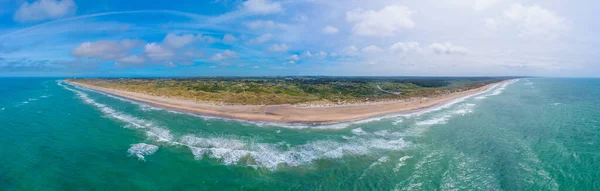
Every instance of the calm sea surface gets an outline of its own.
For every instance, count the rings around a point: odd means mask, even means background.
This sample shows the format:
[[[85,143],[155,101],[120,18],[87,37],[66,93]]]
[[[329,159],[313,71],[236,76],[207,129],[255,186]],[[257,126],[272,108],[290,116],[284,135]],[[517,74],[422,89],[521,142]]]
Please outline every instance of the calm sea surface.
[[[58,79],[32,78],[0,78],[0,190],[600,190],[600,79],[522,79],[498,86],[488,91],[446,105],[412,114],[394,115],[347,123],[323,126],[309,126],[254,123],[198,116],[157,108],[67,84]]]

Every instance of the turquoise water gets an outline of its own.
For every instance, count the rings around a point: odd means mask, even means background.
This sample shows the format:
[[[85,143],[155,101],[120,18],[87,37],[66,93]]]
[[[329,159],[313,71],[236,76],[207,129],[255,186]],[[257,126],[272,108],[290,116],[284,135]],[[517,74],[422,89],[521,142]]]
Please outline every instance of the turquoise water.
[[[500,85],[491,90],[447,105],[413,114],[395,115],[349,123],[315,127],[252,123],[197,116],[159,109],[66,84],[57,79],[31,78],[0,78],[0,190],[458,190],[600,190],[600,87],[600,79],[521,79],[512,83]]]

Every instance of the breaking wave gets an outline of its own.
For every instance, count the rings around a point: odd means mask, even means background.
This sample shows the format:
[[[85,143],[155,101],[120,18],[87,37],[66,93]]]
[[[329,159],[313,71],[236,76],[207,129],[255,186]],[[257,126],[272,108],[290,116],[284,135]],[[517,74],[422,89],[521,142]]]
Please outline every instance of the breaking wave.
[[[410,145],[401,138],[395,139],[373,138],[348,137],[346,142],[326,141],[314,141],[299,145],[292,146],[284,142],[276,143],[259,143],[242,139],[219,137],[205,138],[188,135],[180,138],[179,142],[174,142],[175,145],[182,145],[188,147],[196,159],[198,160],[208,157],[221,160],[223,164],[229,165],[241,163],[243,165],[263,167],[274,170],[282,165],[292,167],[311,164],[314,160],[321,159],[332,159],[341,158],[347,155],[364,155],[380,150],[390,151],[401,150]]]
[[[519,79],[515,79],[501,84],[496,88],[494,88],[494,89],[491,93],[475,97],[475,99],[485,99],[490,96],[495,96],[501,94],[506,88],[509,85],[519,81]]]
[[[179,146],[183,146],[189,148],[195,159],[200,160],[206,157],[217,159],[222,163],[226,165],[238,164],[243,165],[266,168],[272,170],[276,169],[282,165],[292,167],[311,164],[314,160],[321,159],[330,159],[339,158],[349,155],[364,155],[375,152],[401,150],[409,146],[408,142],[404,141],[401,134],[381,131],[373,133],[364,133],[359,136],[347,137],[342,141],[314,141],[299,145],[289,145],[284,142],[274,143],[261,143],[250,139],[246,139],[235,137],[199,137],[195,135],[185,135],[176,139],[167,129],[162,128],[151,122],[125,114],[103,104],[96,102],[83,92],[64,85],[59,80],[58,85],[77,94],[80,99],[87,103],[96,107],[106,115],[112,118],[127,123],[125,127],[137,129],[145,129],[148,137],[160,142],[164,142],[170,145]],[[144,155],[152,154],[158,148],[147,144],[142,143],[133,145],[128,151],[130,154],[142,159]]]
[[[71,88],[62,84],[62,81],[58,81],[58,85],[66,89],[75,93],[81,99],[86,103],[94,106],[106,115],[114,119],[127,123],[125,127],[139,129],[148,129],[147,134],[149,138],[153,138],[159,141],[168,141],[172,140],[172,136],[168,130],[158,126],[152,122],[134,117],[117,111],[114,109],[104,104],[99,103],[88,97],[88,95],[80,91]]]
[[[130,156],[135,156],[140,160],[145,160],[145,158],[144,156],[150,155],[154,153],[158,150],[158,146],[153,145],[144,143],[140,143],[136,144],[132,144],[130,148],[129,148],[127,152],[128,152]]]
[[[411,158],[413,157],[411,156],[404,156],[400,158],[399,158],[398,162],[400,162],[394,167],[393,172],[396,173],[400,170],[400,168],[406,165],[406,160],[410,159]]]
[[[416,125],[421,126],[429,125],[444,124],[450,119],[454,116],[463,116],[469,113],[472,113],[474,108],[477,105],[468,103],[466,104],[461,105],[455,110],[443,113],[440,115],[436,116],[433,118],[417,122]]]

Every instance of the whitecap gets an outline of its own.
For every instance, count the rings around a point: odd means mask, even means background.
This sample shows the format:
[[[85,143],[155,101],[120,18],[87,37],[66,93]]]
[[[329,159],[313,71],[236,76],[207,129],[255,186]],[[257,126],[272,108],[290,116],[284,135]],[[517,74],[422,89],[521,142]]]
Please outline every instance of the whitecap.
[[[389,157],[388,156],[384,156],[380,158],[375,162],[373,163],[366,169],[365,169],[359,178],[360,179],[362,179],[366,176],[366,172],[371,169],[381,164],[389,161]]]
[[[437,115],[432,118],[425,120],[416,122],[416,125],[420,126],[433,125],[440,124],[444,124],[454,116],[457,115],[463,116],[469,113],[472,113],[474,108],[477,104],[468,103],[457,106],[456,109]]]
[[[128,150],[129,155],[131,156],[135,156],[140,160],[145,160],[145,158],[144,156],[150,155],[154,153],[158,150],[158,146],[153,145],[144,143],[140,143],[136,144],[132,144]]]
[[[368,134],[360,128],[355,128],[357,129],[352,129],[351,132],[356,135],[363,135]]]
[[[377,131],[372,134],[382,137],[392,138],[396,138],[403,137],[404,135],[403,133],[399,132],[393,132],[391,133],[387,130],[379,130],[381,131]]]
[[[399,163],[394,167],[393,172],[396,173],[400,170],[400,168],[406,165],[406,160],[410,159],[411,158],[413,157],[411,156],[404,156],[398,159]]]
[[[263,167],[273,170],[277,169],[281,165],[285,165],[291,167],[310,164],[315,160],[320,159],[331,159],[340,158],[347,155],[362,155],[379,150],[402,150],[410,144],[401,139],[369,139],[352,137],[348,137],[348,142],[322,141],[315,141],[300,145],[292,146],[282,143],[259,143],[252,141],[244,140],[232,137],[217,137],[205,138],[188,135],[183,137],[177,142],[173,142],[174,145],[180,145],[188,147],[197,160],[203,159],[206,156],[216,159],[220,159],[223,164],[227,165],[236,164],[246,157],[249,158],[245,165]]]
[[[401,119],[397,119],[391,124],[395,125],[398,125],[402,123],[403,121],[403,119],[399,118]]]

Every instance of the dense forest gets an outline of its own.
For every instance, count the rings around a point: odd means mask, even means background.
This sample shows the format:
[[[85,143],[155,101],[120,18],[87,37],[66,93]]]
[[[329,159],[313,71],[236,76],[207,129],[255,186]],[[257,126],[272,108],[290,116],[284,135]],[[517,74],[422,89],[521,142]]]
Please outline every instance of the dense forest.
[[[194,78],[137,78],[71,79],[78,82],[96,86],[149,94],[159,96],[214,103],[267,105],[278,104],[321,103],[353,103],[369,101],[383,101],[403,99],[414,97],[430,97],[476,88],[491,83],[507,79],[507,77],[402,77],[308,77],[216,77]]]

